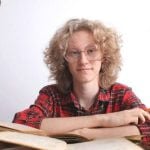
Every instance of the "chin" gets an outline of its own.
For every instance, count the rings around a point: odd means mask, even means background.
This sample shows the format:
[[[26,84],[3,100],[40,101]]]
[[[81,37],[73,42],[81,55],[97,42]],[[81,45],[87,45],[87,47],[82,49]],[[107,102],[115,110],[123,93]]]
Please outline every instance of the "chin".
[[[76,82],[81,83],[88,83],[92,81],[94,80],[92,79],[84,79],[86,78],[82,79],[81,78]]]

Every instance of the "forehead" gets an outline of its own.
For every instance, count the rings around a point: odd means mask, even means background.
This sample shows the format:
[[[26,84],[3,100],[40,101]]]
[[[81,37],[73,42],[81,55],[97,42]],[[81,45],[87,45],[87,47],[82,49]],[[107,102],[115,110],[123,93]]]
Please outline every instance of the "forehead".
[[[94,40],[93,34],[89,31],[85,30],[79,30],[81,31],[76,31],[71,35],[69,39],[68,44],[69,47],[72,46],[80,45],[93,44],[95,43]]]

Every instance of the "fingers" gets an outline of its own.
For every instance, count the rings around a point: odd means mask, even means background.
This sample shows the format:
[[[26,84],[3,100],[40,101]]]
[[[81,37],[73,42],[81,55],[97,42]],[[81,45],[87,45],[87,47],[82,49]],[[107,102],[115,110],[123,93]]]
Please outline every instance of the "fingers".
[[[150,113],[146,111],[142,110],[141,109],[142,112],[141,119],[143,123],[147,120],[150,120]]]
[[[146,111],[150,113],[150,108],[145,108],[147,109],[143,109]]]
[[[133,108],[135,109],[131,109],[135,112],[135,117],[136,117],[141,121],[139,122],[143,123],[147,120],[150,120],[150,113],[140,108]]]
[[[138,122],[144,123],[146,120],[144,115],[143,114],[139,114],[138,119],[139,117],[139,121]]]

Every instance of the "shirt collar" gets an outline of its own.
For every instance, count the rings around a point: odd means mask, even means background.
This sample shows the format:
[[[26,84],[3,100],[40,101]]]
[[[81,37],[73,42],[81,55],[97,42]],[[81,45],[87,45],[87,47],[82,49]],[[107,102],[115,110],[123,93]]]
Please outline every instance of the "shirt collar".
[[[73,90],[70,92],[70,94],[71,100],[78,109],[80,106],[78,99]]]
[[[100,87],[98,94],[96,98],[96,100],[101,101],[105,101],[105,102],[110,100],[110,90],[109,89],[105,89]],[[70,93],[71,101],[74,101],[72,102],[76,105],[75,106],[79,107],[79,103],[77,97],[73,91],[73,89]]]
[[[97,98],[98,101],[109,101],[110,99],[110,90],[109,89],[105,89],[100,87],[99,92]]]

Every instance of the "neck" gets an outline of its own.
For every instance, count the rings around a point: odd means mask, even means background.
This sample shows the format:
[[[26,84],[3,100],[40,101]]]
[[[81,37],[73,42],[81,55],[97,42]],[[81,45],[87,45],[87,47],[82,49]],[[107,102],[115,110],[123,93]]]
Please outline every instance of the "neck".
[[[74,88],[73,86],[74,91],[78,98],[80,105],[86,109],[89,109],[92,104],[93,104],[95,100],[95,96],[96,98],[98,91],[99,93],[99,86],[98,82],[94,83],[96,82],[87,82],[89,83],[78,84],[74,84]]]

